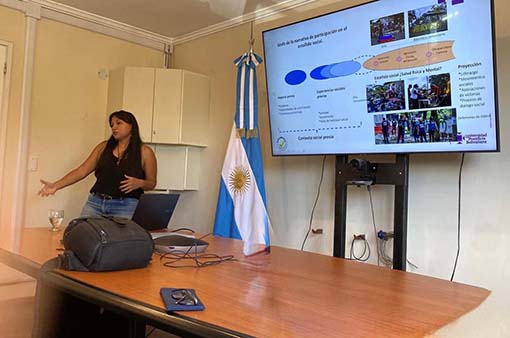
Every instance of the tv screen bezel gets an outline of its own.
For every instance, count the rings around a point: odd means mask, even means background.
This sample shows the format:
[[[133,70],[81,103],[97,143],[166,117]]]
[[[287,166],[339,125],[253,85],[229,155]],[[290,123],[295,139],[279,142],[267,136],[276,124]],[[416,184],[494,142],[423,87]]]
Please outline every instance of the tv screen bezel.
[[[418,151],[403,151],[371,152],[361,153],[353,152],[309,153],[275,154],[271,123],[271,114],[268,94],[269,90],[267,78],[267,67],[264,65],[265,78],[266,94],[267,110],[270,130],[271,156],[276,157],[303,156],[343,155],[384,155],[407,154],[439,154],[443,153],[447,154],[456,153],[497,153],[501,151],[500,147],[499,116],[499,102],[498,98],[497,71],[496,37],[494,9],[494,0],[489,0],[491,17],[492,57],[494,88],[494,104],[496,149],[490,150],[458,150]],[[262,37],[264,56],[266,55],[266,47],[264,35],[269,32],[329,15],[340,12],[348,11],[360,7],[370,5],[380,0],[372,0],[364,3],[343,8],[289,23],[262,31]]]

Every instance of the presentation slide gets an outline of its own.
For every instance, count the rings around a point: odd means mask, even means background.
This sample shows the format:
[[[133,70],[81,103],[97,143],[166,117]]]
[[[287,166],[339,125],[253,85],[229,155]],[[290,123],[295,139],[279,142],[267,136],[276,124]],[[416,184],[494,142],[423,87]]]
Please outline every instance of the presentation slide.
[[[492,32],[491,0],[419,0],[407,1],[381,0],[267,31],[263,35],[273,155],[398,153],[434,152],[497,151],[497,123]]]

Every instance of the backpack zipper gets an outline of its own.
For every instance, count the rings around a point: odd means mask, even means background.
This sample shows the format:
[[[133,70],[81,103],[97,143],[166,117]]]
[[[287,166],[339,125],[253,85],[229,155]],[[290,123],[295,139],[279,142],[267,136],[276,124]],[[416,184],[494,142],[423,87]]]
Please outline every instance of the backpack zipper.
[[[101,229],[100,231],[101,241],[104,244],[108,243],[107,242],[107,237],[105,231]]]
[[[99,225],[95,224],[92,223],[87,221],[87,222],[98,234],[100,238],[102,244],[107,244],[108,242],[108,238],[107,234],[103,228]]]

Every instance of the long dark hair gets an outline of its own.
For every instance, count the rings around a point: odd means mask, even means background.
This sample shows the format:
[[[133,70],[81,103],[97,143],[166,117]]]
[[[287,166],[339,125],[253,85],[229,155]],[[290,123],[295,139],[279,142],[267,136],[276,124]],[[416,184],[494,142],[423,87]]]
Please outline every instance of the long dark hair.
[[[131,126],[131,137],[128,146],[120,159],[122,166],[128,168],[129,174],[139,178],[143,173],[141,158],[141,150],[143,143],[140,136],[139,127],[136,119],[134,115],[128,111],[120,110],[121,111],[116,111],[110,114],[109,119],[109,123],[111,127],[113,116],[127,123]],[[108,140],[105,148],[100,157],[96,168],[96,172],[102,168],[107,160],[107,155],[111,154],[119,142],[112,135]]]

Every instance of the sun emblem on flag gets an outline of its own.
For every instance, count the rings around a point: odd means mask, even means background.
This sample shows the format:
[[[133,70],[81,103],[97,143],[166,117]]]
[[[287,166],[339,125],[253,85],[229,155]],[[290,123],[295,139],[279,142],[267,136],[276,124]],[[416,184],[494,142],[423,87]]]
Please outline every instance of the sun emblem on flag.
[[[231,190],[236,194],[238,193],[241,194],[245,193],[249,189],[251,181],[250,173],[248,169],[242,166],[238,166],[233,169],[229,176],[229,181],[228,183]]]

